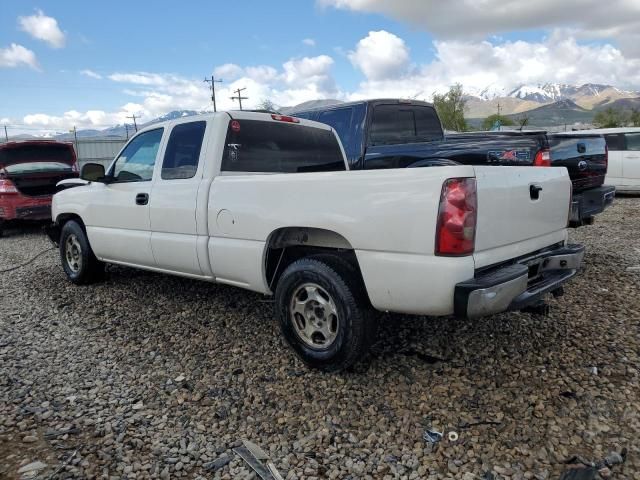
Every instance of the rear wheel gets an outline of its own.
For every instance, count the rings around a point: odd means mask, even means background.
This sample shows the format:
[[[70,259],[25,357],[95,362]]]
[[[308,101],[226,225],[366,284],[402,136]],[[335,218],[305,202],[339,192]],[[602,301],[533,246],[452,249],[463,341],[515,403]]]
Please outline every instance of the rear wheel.
[[[366,353],[375,335],[375,318],[361,287],[361,281],[352,267],[346,262],[339,258],[326,255],[304,258],[292,263],[283,273],[279,280],[276,290],[276,307],[283,334],[291,346],[308,366],[328,371],[342,370],[352,365]]]
[[[104,263],[100,262],[95,256],[89,244],[85,231],[78,222],[71,220],[64,224],[61,233],[59,246],[62,265],[66,275],[71,282],[78,284],[87,284],[102,279],[104,272]]]

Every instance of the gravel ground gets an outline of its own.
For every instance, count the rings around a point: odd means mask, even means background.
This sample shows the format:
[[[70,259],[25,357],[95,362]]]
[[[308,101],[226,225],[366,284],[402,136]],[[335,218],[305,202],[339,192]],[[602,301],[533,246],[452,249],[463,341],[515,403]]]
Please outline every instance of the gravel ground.
[[[65,281],[56,251],[48,252],[27,267],[0,276],[0,478],[253,478],[245,463],[230,450],[245,438],[262,445],[286,478],[512,478],[558,479],[563,469],[561,460],[574,454],[597,460],[610,451],[630,450],[627,464],[614,470],[614,478],[640,479],[640,393],[638,371],[640,348],[640,198],[621,198],[591,226],[572,233],[573,239],[588,246],[585,270],[568,287],[565,296],[553,301],[549,318],[513,312],[474,322],[384,315],[380,338],[369,359],[344,374],[323,374],[307,369],[282,342],[271,304],[261,296],[240,290],[112,266],[105,284],[78,288]],[[21,263],[50,245],[40,233],[14,232],[0,240],[0,270]],[[459,434],[458,440],[428,444],[421,438],[426,427]]]

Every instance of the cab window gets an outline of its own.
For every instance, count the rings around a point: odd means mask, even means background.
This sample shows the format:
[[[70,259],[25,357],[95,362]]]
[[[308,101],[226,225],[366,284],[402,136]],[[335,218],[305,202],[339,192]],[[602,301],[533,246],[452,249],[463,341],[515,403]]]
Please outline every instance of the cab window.
[[[142,133],[133,138],[125,148],[117,159],[112,169],[112,174],[115,182],[130,182],[151,181],[155,163],[163,133],[163,128],[160,128]]]
[[[631,151],[640,151],[640,133],[627,133],[626,135],[625,133],[626,146],[626,150]]]
[[[206,121],[196,121],[177,125],[172,129],[165,152],[161,173],[161,178],[166,180],[183,179],[188,179],[194,177],[196,173],[206,126]]]

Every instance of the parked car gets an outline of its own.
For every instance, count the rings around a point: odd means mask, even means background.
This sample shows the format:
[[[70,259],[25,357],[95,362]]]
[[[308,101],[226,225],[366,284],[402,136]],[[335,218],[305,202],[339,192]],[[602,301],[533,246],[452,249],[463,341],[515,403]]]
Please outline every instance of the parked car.
[[[51,219],[51,199],[56,190],[56,184],[61,180],[78,177],[78,170],[75,152],[71,143],[52,141],[22,141],[0,144],[0,235],[7,226],[18,221],[39,221]]]
[[[336,130],[342,140],[351,169],[370,169],[429,166],[451,164],[510,166],[566,167],[573,183],[573,201],[570,220],[573,227],[593,223],[593,217],[613,202],[615,188],[604,185],[607,163],[606,145],[600,135],[573,137],[569,135],[560,137],[542,131],[484,132],[444,134],[438,115],[432,105],[424,102],[393,99],[378,99],[326,106],[304,111],[293,111],[292,115],[328,124]]]
[[[85,164],[80,185],[57,193],[53,201],[53,222],[48,234],[59,247],[63,270],[70,281],[80,285],[100,278],[107,262],[240,287],[273,296],[282,331],[293,348],[309,365],[327,370],[343,369],[359,359],[375,336],[375,318],[371,310],[473,318],[536,304],[546,293],[556,293],[579,270],[585,248],[568,244],[566,225],[572,186],[566,170],[452,165],[435,168],[350,172],[338,137],[328,125],[276,114],[241,112],[221,112],[156,124],[145,129],[130,140],[107,170],[99,164]]]
[[[603,135],[607,143],[609,158],[609,165],[606,178],[606,184],[615,186],[617,192],[640,192],[640,128],[624,127],[626,128],[611,128],[586,130],[571,132],[571,135],[580,138],[594,134],[598,134]]]

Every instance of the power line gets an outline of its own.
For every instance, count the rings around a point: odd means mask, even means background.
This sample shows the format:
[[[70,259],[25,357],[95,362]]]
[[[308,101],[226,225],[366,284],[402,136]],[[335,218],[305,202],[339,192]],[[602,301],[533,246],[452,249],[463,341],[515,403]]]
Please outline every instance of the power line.
[[[246,87],[242,88],[239,88],[233,91],[238,94],[235,96],[230,97],[233,101],[238,100],[240,110],[242,110],[242,100],[245,100],[249,98],[241,96],[241,92],[247,89],[246,88]]]
[[[213,75],[212,74],[211,79],[204,78],[204,82],[212,84],[210,86],[212,93],[212,99],[214,110],[215,113],[217,110],[216,102],[215,87],[215,83],[221,83],[224,81],[221,79],[215,79]]]

